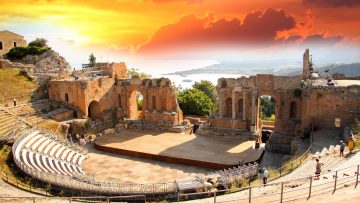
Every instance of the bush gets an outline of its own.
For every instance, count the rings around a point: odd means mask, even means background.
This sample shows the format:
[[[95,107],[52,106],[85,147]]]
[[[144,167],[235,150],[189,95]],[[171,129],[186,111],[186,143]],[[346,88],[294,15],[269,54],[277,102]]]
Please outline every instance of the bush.
[[[34,79],[30,77],[27,71],[23,70],[20,70],[19,74],[17,75],[22,76],[23,76],[27,78],[28,81],[32,81]]]
[[[185,115],[193,115],[204,116],[209,115],[210,111],[214,108],[213,105],[214,105],[212,101],[204,92],[197,89],[186,89],[178,94],[178,100],[180,108],[181,108]]]
[[[40,55],[51,49],[48,47],[44,47],[42,48],[34,46],[29,46],[27,47],[15,47],[10,50],[6,55],[7,58],[12,60],[16,59],[20,59],[26,56],[27,55]]]
[[[31,46],[42,48],[43,47],[47,47],[47,40],[43,38],[36,38],[36,39],[32,41],[28,44],[29,48]]]

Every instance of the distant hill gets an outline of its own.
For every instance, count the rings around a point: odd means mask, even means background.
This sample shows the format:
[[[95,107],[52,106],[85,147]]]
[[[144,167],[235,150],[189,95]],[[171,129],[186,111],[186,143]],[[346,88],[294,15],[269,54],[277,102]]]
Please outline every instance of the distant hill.
[[[284,67],[243,67],[242,64],[235,62],[222,62],[222,63],[209,66],[202,68],[194,69],[183,71],[179,71],[172,73],[167,74],[170,75],[182,75],[205,74],[238,74],[245,75],[266,74],[270,74],[286,76],[291,76],[298,75],[302,73],[302,67],[290,67],[292,66]],[[360,76],[360,63],[352,63],[350,64],[333,64],[321,67],[315,67],[315,70],[322,71],[329,70],[330,75],[337,72],[345,74],[345,76]]]

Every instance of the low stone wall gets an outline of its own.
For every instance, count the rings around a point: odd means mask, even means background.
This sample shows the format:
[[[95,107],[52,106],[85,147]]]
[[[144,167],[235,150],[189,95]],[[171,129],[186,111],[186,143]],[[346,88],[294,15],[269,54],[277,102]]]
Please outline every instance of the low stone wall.
[[[145,121],[153,122],[157,121],[156,122],[167,124],[177,124],[179,119],[179,117],[178,113],[174,112],[165,112],[149,111],[145,111],[144,117],[145,119]]]
[[[269,151],[277,153],[288,154],[295,154],[298,148],[298,141],[293,135],[284,133],[276,132],[272,132],[266,144],[266,150]]]
[[[192,131],[192,125],[175,125],[163,123],[160,123],[156,121],[151,122],[147,121],[135,120],[126,120],[121,123],[115,126],[115,129],[118,133],[124,130],[131,129],[150,130],[155,131],[159,131],[170,132],[179,133],[190,134]]]
[[[73,112],[73,110],[69,110],[67,111],[66,111],[58,113],[51,115],[51,118],[59,122],[72,119],[73,117],[74,110]]]
[[[208,120],[211,126],[222,128],[227,128],[240,129],[245,130],[246,128],[246,121],[227,118],[221,118],[223,119],[217,118],[209,118]]]

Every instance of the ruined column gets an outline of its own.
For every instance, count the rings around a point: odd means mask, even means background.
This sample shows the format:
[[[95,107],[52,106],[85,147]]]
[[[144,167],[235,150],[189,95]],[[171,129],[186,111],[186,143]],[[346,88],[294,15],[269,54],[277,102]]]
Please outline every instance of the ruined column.
[[[245,122],[246,118],[246,91],[243,90],[243,119]]]
[[[256,101],[257,93],[258,92],[254,91],[252,93],[252,112],[251,127],[251,132],[255,132],[256,130],[256,110],[257,112],[256,105]]]
[[[221,120],[223,117],[223,90],[221,90],[219,100],[219,113],[220,115],[219,116]]]
[[[236,92],[234,89],[232,92],[232,119],[235,120],[236,118],[236,113],[235,106],[236,108],[235,102],[236,104],[236,98],[235,100],[236,96]]]

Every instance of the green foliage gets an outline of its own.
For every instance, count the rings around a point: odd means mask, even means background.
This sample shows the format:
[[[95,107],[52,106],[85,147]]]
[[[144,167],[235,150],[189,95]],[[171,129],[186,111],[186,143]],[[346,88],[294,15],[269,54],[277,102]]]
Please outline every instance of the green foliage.
[[[43,38],[36,38],[36,39],[32,41],[28,44],[29,48],[31,46],[42,48],[43,47],[47,47],[47,40]]]
[[[96,58],[92,52],[89,56],[89,67],[95,67],[96,63]]]
[[[138,75],[141,79],[150,78],[153,76],[150,74],[145,73],[143,72],[139,72],[139,70],[134,68],[131,68],[127,70],[127,74],[130,79],[133,76]]]
[[[351,126],[354,133],[355,143],[355,147],[356,151],[358,149],[360,149],[360,121],[359,119],[355,119],[355,121],[353,125]]]
[[[275,120],[275,99],[274,101],[273,97],[260,97],[260,119],[263,120],[271,120],[271,121]]]
[[[41,48],[39,47],[33,46],[30,46],[26,47],[15,47],[10,50],[6,55],[7,58],[11,60],[20,59],[26,56],[27,55],[40,55],[51,49],[52,48],[46,47]]]
[[[197,89],[187,89],[183,91],[181,91],[178,95],[178,100],[180,108],[181,108],[185,115],[193,115],[204,116],[209,115],[209,114],[213,108],[213,103],[211,99],[203,92]]]
[[[138,109],[139,111],[142,110],[143,99],[138,99],[137,102]]]
[[[293,92],[295,97],[300,98],[302,97],[302,90],[297,88],[298,89],[293,90],[295,91]]]
[[[26,77],[28,81],[32,81],[34,79],[30,77],[27,71],[26,71],[22,69],[21,69],[18,75],[18,76],[22,76]]]
[[[214,104],[217,101],[218,97],[216,90],[216,88],[210,81],[206,80],[202,80],[199,82],[195,82],[193,86],[192,87],[199,90],[204,92],[213,102]]]

